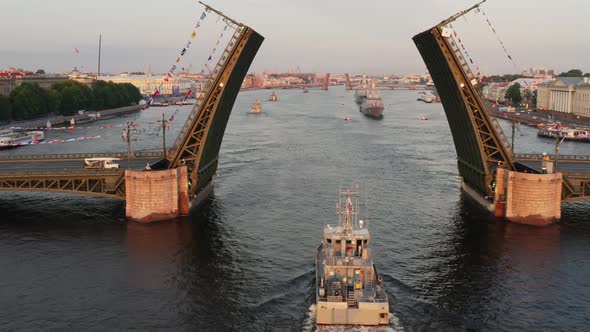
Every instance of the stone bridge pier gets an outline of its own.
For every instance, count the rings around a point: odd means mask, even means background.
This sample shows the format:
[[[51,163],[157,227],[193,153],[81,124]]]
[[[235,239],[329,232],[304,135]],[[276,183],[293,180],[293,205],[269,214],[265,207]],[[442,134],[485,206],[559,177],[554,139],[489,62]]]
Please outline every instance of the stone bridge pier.
[[[494,207],[496,216],[505,218],[513,222],[539,226],[549,225],[561,219],[562,173],[543,174],[523,173],[500,168],[497,170],[496,179],[495,203]]]
[[[173,219],[181,215],[187,215],[189,211],[188,182],[187,170],[186,166],[173,169],[148,171],[140,171],[126,170],[125,175],[126,199],[126,215],[127,219],[142,223],[146,223]]]

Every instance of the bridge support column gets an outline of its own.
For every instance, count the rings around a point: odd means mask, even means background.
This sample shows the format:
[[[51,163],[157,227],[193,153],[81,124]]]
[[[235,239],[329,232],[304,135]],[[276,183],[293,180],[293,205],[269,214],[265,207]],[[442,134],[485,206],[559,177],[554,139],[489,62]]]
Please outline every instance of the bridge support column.
[[[188,184],[186,167],[181,167],[174,169],[151,171],[140,171],[126,170],[125,175],[126,199],[126,217],[131,220],[144,223],[173,219],[179,216],[188,214],[189,205],[188,198]]]
[[[559,220],[561,216],[562,173],[544,174],[535,174],[510,171],[505,169],[498,169],[496,177],[496,194],[495,198],[496,206],[496,216],[503,217],[513,222],[538,226],[543,226],[551,224]]]

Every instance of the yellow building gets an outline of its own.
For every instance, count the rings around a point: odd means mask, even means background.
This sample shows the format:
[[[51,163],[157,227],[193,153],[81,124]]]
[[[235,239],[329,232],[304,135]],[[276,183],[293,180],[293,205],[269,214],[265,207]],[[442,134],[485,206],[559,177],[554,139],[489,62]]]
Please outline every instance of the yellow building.
[[[179,77],[170,78],[168,82],[164,81],[166,76],[162,75],[155,76],[141,75],[136,75],[120,74],[122,75],[110,76],[101,76],[99,80],[110,81],[117,83],[130,83],[137,87],[142,95],[152,95],[161,84],[163,84],[159,90],[161,95],[172,95],[174,86],[178,86],[179,94],[181,95],[187,93],[189,89],[196,91],[197,83],[187,78]]]
[[[590,85],[589,78],[579,77],[560,77],[552,82],[538,85],[537,108],[541,109],[573,114],[583,116],[590,117]]]

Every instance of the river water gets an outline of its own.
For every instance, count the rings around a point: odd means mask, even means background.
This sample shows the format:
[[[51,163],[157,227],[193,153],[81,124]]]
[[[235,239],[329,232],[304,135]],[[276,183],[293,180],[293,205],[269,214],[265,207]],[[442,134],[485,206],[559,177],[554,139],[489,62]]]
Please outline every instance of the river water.
[[[124,221],[124,203],[109,199],[59,194],[16,192],[0,192],[0,331],[72,330],[314,331],[314,255],[324,223],[334,223],[339,186],[357,183],[368,190],[368,226],[372,233],[376,262],[389,293],[392,324],[388,330],[549,330],[578,331],[590,326],[590,205],[582,203],[564,205],[562,223],[539,229],[494,219],[471,204],[460,192],[454,147],[442,105],[417,102],[415,91],[382,91],[386,108],[383,121],[364,117],[353,102],[353,92],[338,87],[325,91],[278,90],[279,102],[266,102],[270,91],[240,92],[222,144],[215,192],[203,209],[178,220],[147,225]],[[168,140],[172,142],[191,106],[152,109],[139,113],[80,126],[75,131],[55,130],[47,134],[48,141],[56,139],[58,143],[30,146],[2,153],[32,153],[126,151],[120,135],[123,124],[131,120],[139,125],[134,149],[159,149],[162,141],[156,122],[164,111],[167,118],[174,115]],[[552,150],[552,142],[535,137],[534,130],[523,126],[516,134],[516,152]],[[560,153],[590,154],[590,144],[564,143]],[[261,98],[265,113],[256,115],[246,113],[255,98]],[[93,139],[67,142],[82,135]]]

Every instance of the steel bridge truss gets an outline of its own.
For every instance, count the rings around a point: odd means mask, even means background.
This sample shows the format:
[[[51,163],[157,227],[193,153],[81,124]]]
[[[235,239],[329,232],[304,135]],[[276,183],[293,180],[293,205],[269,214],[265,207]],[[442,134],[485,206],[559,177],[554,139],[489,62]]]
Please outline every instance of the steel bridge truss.
[[[211,79],[206,85],[206,97],[195,105],[170,152],[169,167],[172,168],[187,165],[189,180],[189,195],[194,196],[211,181],[217,169],[218,152],[228,119],[236,97],[248,69],[258,49],[264,38],[250,28],[228,18],[228,24],[232,25],[235,31],[227,45],[211,75]]]
[[[0,178],[0,191],[32,191],[55,192],[81,194],[121,199],[125,200],[125,189],[124,172],[120,171],[104,172],[91,172],[54,171],[43,174],[37,172],[25,175],[19,172],[13,176],[4,176]]]
[[[451,129],[457,152],[460,175],[465,179],[467,183],[486,195],[491,195],[493,191],[491,184],[495,177],[496,169],[500,166],[514,171],[514,164],[510,152],[510,145],[497,121],[486,110],[486,105],[482,100],[481,93],[477,90],[478,80],[471,70],[457,43],[453,38],[451,33],[445,29],[443,23],[418,35],[413,38],[430,72],[441,98]]]

